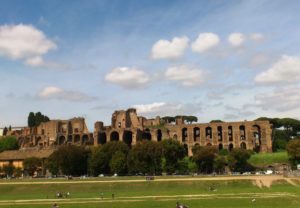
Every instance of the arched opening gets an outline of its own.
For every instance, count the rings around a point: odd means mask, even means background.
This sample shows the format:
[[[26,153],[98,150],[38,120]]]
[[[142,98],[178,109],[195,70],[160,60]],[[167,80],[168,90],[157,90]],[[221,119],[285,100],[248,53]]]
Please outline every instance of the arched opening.
[[[142,140],[146,140],[151,141],[151,134],[149,129],[147,127],[147,130],[146,128],[142,134]]]
[[[101,132],[98,134],[97,143],[100,144],[105,144],[107,140],[106,135],[106,133],[105,132]]]
[[[113,131],[110,135],[110,141],[119,141],[119,133],[115,131]]]
[[[194,135],[194,142],[199,141],[200,141],[200,128],[196,127],[193,129]]]
[[[207,139],[211,140],[212,138],[212,128],[210,127],[206,127],[205,131],[206,139]]]
[[[233,147],[233,144],[231,142],[228,147],[228,150],[231,151],[232,151]]]
[[[38,144],[41,139],[41,137],[37,137],[35,140],[35,144],[38,145]]]
[[[73,138],[72,135],[68,135],[67,143],[72,143]]]
[[[187,140],[188,135],[187,132],[187,128],[183,128],[182,131],[182,142],[186,142]]]
[[[87,144],[88,140],[89,140],[88,135],[83,135],[82,140],[82,144]]]
[[[253,132],[253,150],[256,152],[260,152],[261,146],[261,131],[260,126],[256,125],[255,124],[252,128]]]
[[[162,132],[159,128],[157,131],[157,140],[159,143],[162,139]]]
[[[223,127],[219,126],[217,128],[218,137],[218,141],[222,141],[223,138],[222,135],[223,137],[222,132],[222,128]]]
[[[74,136],[74,143],[80,143],[80,134],[79,136],[78,134]]]
[[[128,130],[124,131],[123,136],[123,142],[125,143],[130,147],[131,147],[132,141],[132,132],[130,131],[126,131]]]
[[[218,146],[218,149],[221,150],[223,149],[223,144],[220,143]]]
[[[241,149],[246,149],[246,143],[244,142],[243,141],[240,145]]]
[[[184,144],[185,155],[188,155],[188,145],[186,144]]]
[[[211,143],[207,143],[207,146],[212,146],[212,144]]]
[[[201,144],[197,143],[193,146],[201,146],[199,145]]]
[[[240,140],[246,140],[245,126],[243,125],[242,124],[239,128],[240,132]]]
[[[233,141],[233,131],[232,126],[228,126],[228,137],[229,141]]]
[[[177,138],[177,134],[174,134],[173,137],[174,140],[177,140],[178,136]]]
[[[64,144],[66,140],[65,136],[60,136],[58,140],[58,144],[60,145]]]

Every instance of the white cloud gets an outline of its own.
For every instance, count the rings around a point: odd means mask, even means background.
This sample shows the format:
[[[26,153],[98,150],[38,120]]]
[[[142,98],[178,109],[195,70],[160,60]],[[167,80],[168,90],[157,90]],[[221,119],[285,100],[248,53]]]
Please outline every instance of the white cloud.
[[[37,98],[48,100],[49,99],[63,100],[75,102],[85,102],[92,101],[96,99],[95,97],[92,97],[84,93],[76,91],[68,90],[64,90],[64,89],[52,86],[49,86],[44,88],[38,93]]]
[[[299,109],[300,107],[300,96],[299,91],[300,93],[300,88],[296,86],[286,86],[288,87],[278,88],[273,91],[274,92],[261,93],[255,96],[255,100],[256,102],[254,106],[260,107],[264,110],[275,110],[281,112],[289,111],[295,109]]]
[[[17,24],[19,25],[4,25],[0,26],[0,56],[7,57],[14,60],[24,60],[26,64],[34,66],[39,66],[43,65],[43,61],[42,56],[46,54],[49,51],[57,48],[56,44],[52,41],[48,39],[43,32],[31,25]]]
[[[283,55],[271,68],[259,74],[255,77],[255,82],[265,84],[279,83],[282,82],[289,83],[296,82],[300,81],[300,58],[292,56]]]
[[[117,67],[113,69],[112,70],[112,71],[107,74],[106,73],[105,80],[108,82],[119,85],[125,88],[133,88],[140,87],[144,86],[149,83],[150,79],[148,74],[147,74],[143,71],[138,69],[125,67]]]
[[[156,115],[163,116],[172,116],[185,114],[188,115],[195,115],[195,113],[200,112],[201,112],[201,105],[198,103],[188,104],[190,103],[175,103],[157,102],[153,102],[155,103],[145,104],[133,105],[133,108],[136,108],[138,113],[143,115],[150,116],[158,116]]]
[[[240,33],[231,33],[228,38],[229,43],[233,46],[235,47],[239,47],[240,46],[244,43],[245,39],[245,38],[244,34]]]
[[[193,51],[196,52],[202,53],[210,49],[215,47],[219,44],[220,40],[217,34],[211,33],[200,33],[198,37],[192,44],[192,46],[191,46]]]
[[[254,41],[257,41],[258,42],[263,40],[264,39],[264,35],[260,33],[254,33],[250,34],[249,38]]]
[[[195,86],[201,84],[205,81],[206,76],[205,72],[199,69],[189,68],[189,67],[185,65],[180,65],[182,66],[177,66],[169,67],[165,73],[165,77],[169,80],[180,82],[183,86]]]
[[[152,52],[151,55],[153,59],[175,59],[181,57],[183,54],[188,45],[189,40],[188,38],[184,36],[185,37],[175,37],[171,40],[173,41],[164,40],[160,40],[155,43],[152,48]]]

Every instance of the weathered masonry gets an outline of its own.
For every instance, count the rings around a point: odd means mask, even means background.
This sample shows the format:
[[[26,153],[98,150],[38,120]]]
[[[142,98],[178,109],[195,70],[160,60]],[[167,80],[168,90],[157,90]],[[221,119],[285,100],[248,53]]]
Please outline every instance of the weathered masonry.
[[[272,133],[272,127],[269,121],[252,121],[230,122],[209,123],[203,124],[185,124],[182,118],[177,119],[175,124],[165,123],[158,117],[154,119],[147,119],[143,117],[137,116],[135,109],[129,109],[126,111],[115,111],[112,117],[112,126],[104,126],[102,122],[95,122],[94,139],[95,145],[99,145],[104,144],[109,141],[122,141],[126,143],[130,146],[136,144],[136,142],[144,140],[150,140],[159,142],[163,139],[174,139],[183,143],[189,155],[192,155],[192,149],[194,145],[207,146],[215,146],[221,149],[228,149],[229,151],[234,148],[250,149],[259,152],[272,152],[272,143],[271,139]]]
[[[158,142],[164,139],[174,139],[183,144],[188,154],[192,156],[192,149],[195,145],[206,146],[214,146],[220,149],[226,149],[230,151],[234,148],[240,148],[253,150],[259,152],[272,152],[272,143],[271,139],[272,133],[272,127],[269,121],[251,121],[229,122],[207,123],[198,123],[186,124],[182,118],[178,118],[175,123],[169,123],[164,121],[159,117],[152,119],[148,119],[142,116],[138,116],[135,109],[129,109],[127,110],[116,111],[112,114],[111,125],[105,127],[102,121],[97,121],[94,126],[94,132],[90,133],[86,125],[84,118],[75,118],[68,120],[53,120],[41,123],[38,127],[32,128],[24,128],[20,130],[9,132],[9,134],[17,136],[21,149],[53,149],[61,145],[71,144],[80,145],[102,145],[111,141],[123,141],[130,147],[140,141],[145,140],[149,140]]]

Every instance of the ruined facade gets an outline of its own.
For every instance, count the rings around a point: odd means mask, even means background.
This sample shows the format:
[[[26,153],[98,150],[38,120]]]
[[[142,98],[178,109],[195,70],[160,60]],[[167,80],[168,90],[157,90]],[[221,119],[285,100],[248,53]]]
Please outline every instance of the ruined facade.
[[[53,120],[41,123],[37,128],[25,128],[19,131],[10,132],[17,136],[19,143],[22,148],[27,148],[34,147],[40,149],[51,148],[66,144],[89,145],[102,145],[111,141],[123,141],[130,147],[140,141],[145,140],[149,140],[158,142],[164,139],[173,139],[177,140],[184,145],[188,155],[192,155],[192,149],[195,145],[206,146],[215,146],[220,149],[228,149],[229,151],[234,148],[240,148],[252,150],[259,152],[272,152],[272,127],[269,121],[251,121],[229,122],[197,123],[187,124],[182,117],[177,118],[175,123],[168,123],[164,121],[159,117],[152,119],[148,119],[142,116],[138,116],[135,109],[130,109],[126,110],[116,111],[112,114],[111,125],[105,127],[102,121],[97,121],[94,126],[94,132],[90,133],[87,128],[84,118],[75,118],[68,120]]]
[[[46,122],[42,122],[38,127],[30,128],[25,128],[19,131],[11,132],[18,137],[18,141],[21,148],[37,147],[39,149],[55,147],[55,146],[70,143],[81,145],[82,144],[93,144],[93,135],[89,133],[87,126],[86,126],[84,118],[75,118],[68,120],[53,120]]]
[[[115,111],[112,116],[112,122],[111,126],[104,126],[102,122],[96,122],[94,130],[94,141],[95,145],[100,145],[110,141],[122,141],[131,146],[142,140],[150,140],[159,142],[163,139],[173,139],[177,140],[183,144],[188,154],[192,156],[192,149],[195,145],[206,146],[215,146],[221,149],[228,149],[229,151],[234,148],[250,149],[259,152],[272,152],[272,127],[269,121],[252,121],[230,122],[204,123],[186,124],[182,118],[178,118],[175,123],[165,123],[158,117],[155,119],[148,119],[138,116],[135,109],[129,109],[126,111]]]

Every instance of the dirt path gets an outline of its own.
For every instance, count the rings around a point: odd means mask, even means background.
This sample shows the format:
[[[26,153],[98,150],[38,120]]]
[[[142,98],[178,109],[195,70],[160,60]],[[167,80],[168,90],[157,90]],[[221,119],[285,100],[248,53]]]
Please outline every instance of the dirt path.
[[[264,185],[268,186],[274,181],[279,180],[283,180],[287,179],[285,178],[281,175],[274,175],[270,176],[225,176],[217,177],[219,176],[213,177],[194,177],[172,178],[168,178],[156,177],[154,181],[155,182],[181,181],[215,181],[236,180],[250,180],[261,181]],[[18,181],[0,182],[0,185],[7,185],[11,184],[14,185],[18,185],[47,184],[71,184],[92,183],[127,183],[146,182],[150,182],[143,179],[131,179],[127,180],[79,180],[71,181],[73,180],[59,181],[49,181],[51,180],[43,181]]]
[[[167,201],[188,199],[190,200],[213,199],[227,199],[225,198],[234,199],[243,199],[241,198],[252,200],[253,198],[258,199],[270,198],[287,197],[298,197],[295,195],[290,193],[282,192],[276,192],[274,193],[266,193],[262,194],[254,193],[229,194],[204,194],[182,195],[167,195],[163,196],[159,195],[155,196],[143,196],[123,197],[119,197],[114,199],[114,200],[107,198],[102,199],[98,198],[82,198],[60,199],[41,199],[19,200],[4,200],[0,201],[0,206],[17,205],[24,205],[45,204],[54,204],[52,203],[66,204],[99,203],[127,202],[135,202],[151,200],[160,201]]]

